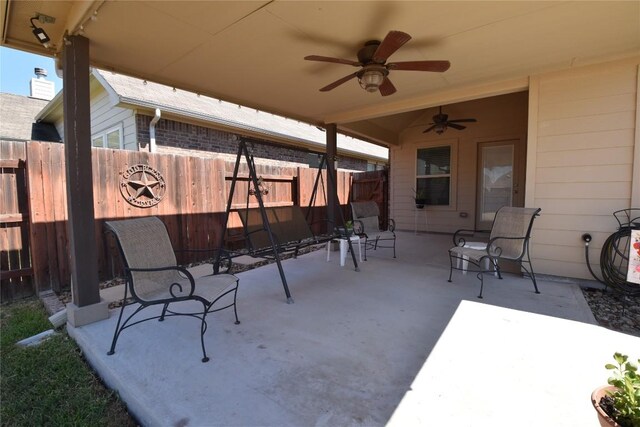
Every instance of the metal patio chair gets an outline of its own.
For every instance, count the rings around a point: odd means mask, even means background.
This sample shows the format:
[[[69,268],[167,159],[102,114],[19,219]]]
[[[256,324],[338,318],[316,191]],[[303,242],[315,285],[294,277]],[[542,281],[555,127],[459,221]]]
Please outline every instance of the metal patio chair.
[[[484,277],[483,273],[490,272],[490,268],[494,269],[499,279],[502,279],[499,263],[500,260],[509,260],[517,262],[520,266],[531,279],[536,293],[540,293],[538,289],[529,253],[529,241],[534,219],[539,215],[541,208],[525,208],[504,206],[497,211],[492,225],[491,230],[457,230],[452,238],[455,246],[449,249],[450,265],[450,272],[448,281],[451,282],[453,270],[466,270],[467,263],[476,267],[475,271],[481,284],[480,293],[478,298],[482,298]],[[477,243],[470,245],[463,236],[478,233],[486,233],[490,233],[489,240],[485,247],[479,250]],[[461,260],[463,267],[459,268]]]
[[[364,239],[364,258],[367,262],[367,249],[377,250],[379,248],[384,248],[393,249],[393,257],[396,258],[396,246],[395,223],[393,219],[389,219],[387,225],[388,229],[384,230],[380,228],[379,220],[380,212],[376,201],[365,201],[361,202],[351,202],[354,233]]]
[[[126,278],[124,298],[109,353],[114,354],[117,341],[123,330],[140,323],[155,319],[162,321],[167,317],[182,315],[194,317],[200,320],[200,338],[203,355],[202,362],[208,362],[204,341],[204,335],[207,329],[206,316],[210,313],[233,307],[236,325],[240,323],[237,316],[236,301],[238,285],[238,278],[231,274],[223,273],[202,277],[198,283],[187,269],[178,265],[165,224],[158,217],[144,217],[125,220],[105,222],[105,232],[111,233],[116,238],[124,265]],[[162,314],[134,321],[131,320],[144,309],[156,305],[162,305]],[[175,311],[174,306],[179,305],[186,308],[189,300],[202,304],[202,311]],[[122,322],[125,307],[134,304],[139,306]],[[206,298],[200,293],[205,289],[210,299]],[[129,303],[128,293],[132,297]],[[221,306],[215,305],[220,301]]]

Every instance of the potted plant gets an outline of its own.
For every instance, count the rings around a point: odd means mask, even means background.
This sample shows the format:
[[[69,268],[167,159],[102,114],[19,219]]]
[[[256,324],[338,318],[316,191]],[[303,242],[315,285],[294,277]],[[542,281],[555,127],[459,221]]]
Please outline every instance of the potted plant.
[[[638,365],[628,360],[627,356],[616,352],[613,356],[616,364],[606,364],[605,368],[613,371],[613,375],[608,379],[608,386],[599,387],[592,393],[591,400],[597,412],[601,426],[640,427],[640,376],[638,372]]]
[[[427,201],[427,194],[426,190],[422,189],[416,190],[414,189],[415,198],[414,196],[416,208],[420,209],[424,208],[425,205]]]

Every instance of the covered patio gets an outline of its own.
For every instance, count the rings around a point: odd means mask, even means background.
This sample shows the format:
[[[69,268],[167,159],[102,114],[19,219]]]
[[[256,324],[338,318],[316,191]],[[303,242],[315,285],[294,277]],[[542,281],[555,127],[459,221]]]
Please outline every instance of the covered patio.
[[[536,295],[528,279],[507,274],[504,280],[487,277],[484,300],[477,299],[478,281],[474,274],[455,273],[453,283],[447,283],[449,235],[398,233],[398,257],[394,260],[386,250],[372,251],[359,272],[341,266],[336,252],[327,263],[324,249],[283,262],[296,304],[286,304],[275,263],[239,274],[238,312],[242,324],[235,326],[231,310],[211,315],[205,341],[212,361],[201,364],[197,321],[187,318],[172,318],[162,323],[148,322],[124,331],[113,357],[107,355],[117,316],[79,328],[68,328],[104,382],[116,390],[143,425],[259,425],[264,426],[347,425],[433,425],[434,418],[452,425],[512,425],[515,416],[519,425],[598,425],[588,398],[592,389],[606,381],[605,363],[615,351],[632,353],[640,344],[640,339],[598,327],[577,285],[539,280],[541,294]],[[197,275],[210,273],[207,265],[194,268]]]
[[[532,249],[546,256],[546,272],[584,278],[581,235],[584,231],[610,232],[610,210],[637,205],[640,198],[640,136],[637,117],[638,4],[634,2],[300,2],[279,1],[231,2],[137,2],[95,1],[25,2],[1,0],[2,45],[58,58],[64,77],[65,141],[73,301],[69,306],[69,330],[106,384],[117,390],[143,425],[436,425],[539,425],[597,426],[588,393],[607,380],[604,365],[615,351],[637,355],[638,338],[598,328],[579,289],[574,284],[539,281],[540,295],[534,294],[529,280],[514,276],[486,279],[484,300],[478,301],[476,276],[455,274],[453,283],[447,283],[449,235],[400,233],[397,260],[382,252],[371,255],[358,273],[317,252],[283,263],[296,304],[286,304],[275,265],[241,273],[238,306],[241,325],[234,325],[229,312],[212,316],[205,339],[212,361],[200,364],[197,327],[191,319],[172,319],[160,325],[149,321],[124,332],[114,356],[106,356],[116,320],[100,297],[93,231],[92,190],[89,67],[93,66],[193,91],[326,128],[328,158],[334,158],[338,130],[391,148],[391,170],[412,171],[415,163],[397,164],[399,154],[414,152],[415,146],[402,144],[408,129],[422,137],[431,108],[528,90],[526,127],[517,136],[527,139],[526,180],[518,190],[526,207],[545,205],[551,215],[540,220],[546,244]],[[391,72],[397,94],[366,93],[355,79],[326,94],[317,90],[355,70],[344,65],[304,61],[307,54],[354,60],[361,45],[397,30],[412,35],[412,40],[392,58],[396,61],[450,60],[452,70],[442,73]],[[461,199],[440,212],[460,225],[474,224],[475,186],[460,186]],[[413,212],[414,204],[409,194],[416,181],[414,173],[392,177],[392,210]],[[608,151],[617,153],[611,168],[592,178],[593,165]],[[563,180],[576,158],[585,177],[579,186]],[[591,102],[562,104],[567,88]],[[472,165],[459,180],[468,184],[475,180],[476,161],[467,156]],[[48,32],[49,43],[35,40],[33,22]],[[592,74],[605,82],[585,96],[582,88],[592,87]],[[612,113],[602,112],[602,97],[609,95]],[[586,144],[580,130],[597,123]],[[602,141],[614,141],[618,150],[599,149]],[[548,165],[558,176],[535,175]],[[561,157],[542,145],[566,148]],[[606,179],[614,182],[611,188],[593,184]],[[513,137],[500,128],[491,136]],[[620,72],[610,79],[604,71],[612,68]],[[616,132],[613,136],[599,134],[605,127]],[[574,67],[586,67],[575,81]],[[576,225],[575,216],[588,214]],[[611,68],[606,61],[621,60]]]

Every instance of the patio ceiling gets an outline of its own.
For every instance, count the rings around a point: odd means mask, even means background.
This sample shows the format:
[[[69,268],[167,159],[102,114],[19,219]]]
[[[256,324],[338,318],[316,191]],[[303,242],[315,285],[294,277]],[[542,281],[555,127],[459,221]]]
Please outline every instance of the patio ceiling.
[[[85,1],[25,1],[1,0],[2,45],[51,56],[62,50],[64,33],[82,34],[90,40],[90,59],[93,66],[193,91],[315,124],[336,123],[341,131],[388,145],[397,144],[400,131],[426,107],[526,89],[529,75],[640,53],[640,3],[624,1],[580,2],[494,2],[474,1],[470,2],[280,1]],[[305,61],[303,57],[310,54],[355,59],[357,51],[367,39],[383,39],[389,30],[402,30],[414,38],[391,57],[392,61],[444,59],[451,61],[451,68],[445,73],[394,71],[390,76],[398,92],[387,97],[365,92],[354,79],[325,94],[318,89],[354,71],[351,66]],[[39,24],[52,38],[52,48],[44,49],[32,34],[29,21],[37,12],[57,18],[55,24]]]

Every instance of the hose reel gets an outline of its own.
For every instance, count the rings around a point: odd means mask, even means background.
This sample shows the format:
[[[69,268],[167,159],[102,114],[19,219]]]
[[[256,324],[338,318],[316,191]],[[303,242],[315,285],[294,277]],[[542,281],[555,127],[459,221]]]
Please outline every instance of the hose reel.
[[[593,270],[590,264],[589,251],[589,244],[593,237],[587,233],[583,234],[582,238],[585,243],[585,256],[588,269],[592,276],[599,282],[619,293],[630,296],[636,296],[640,295],[640,284],[638,284],[627,281],[627,273],[629,266],[631,239],[632,230],[640,230],[640,209],[636,208],[615,211],[613,214],[619,225],[618,230],[609,236],[604,243],[600,255],[600,265],[602,278],[598,277]]]

